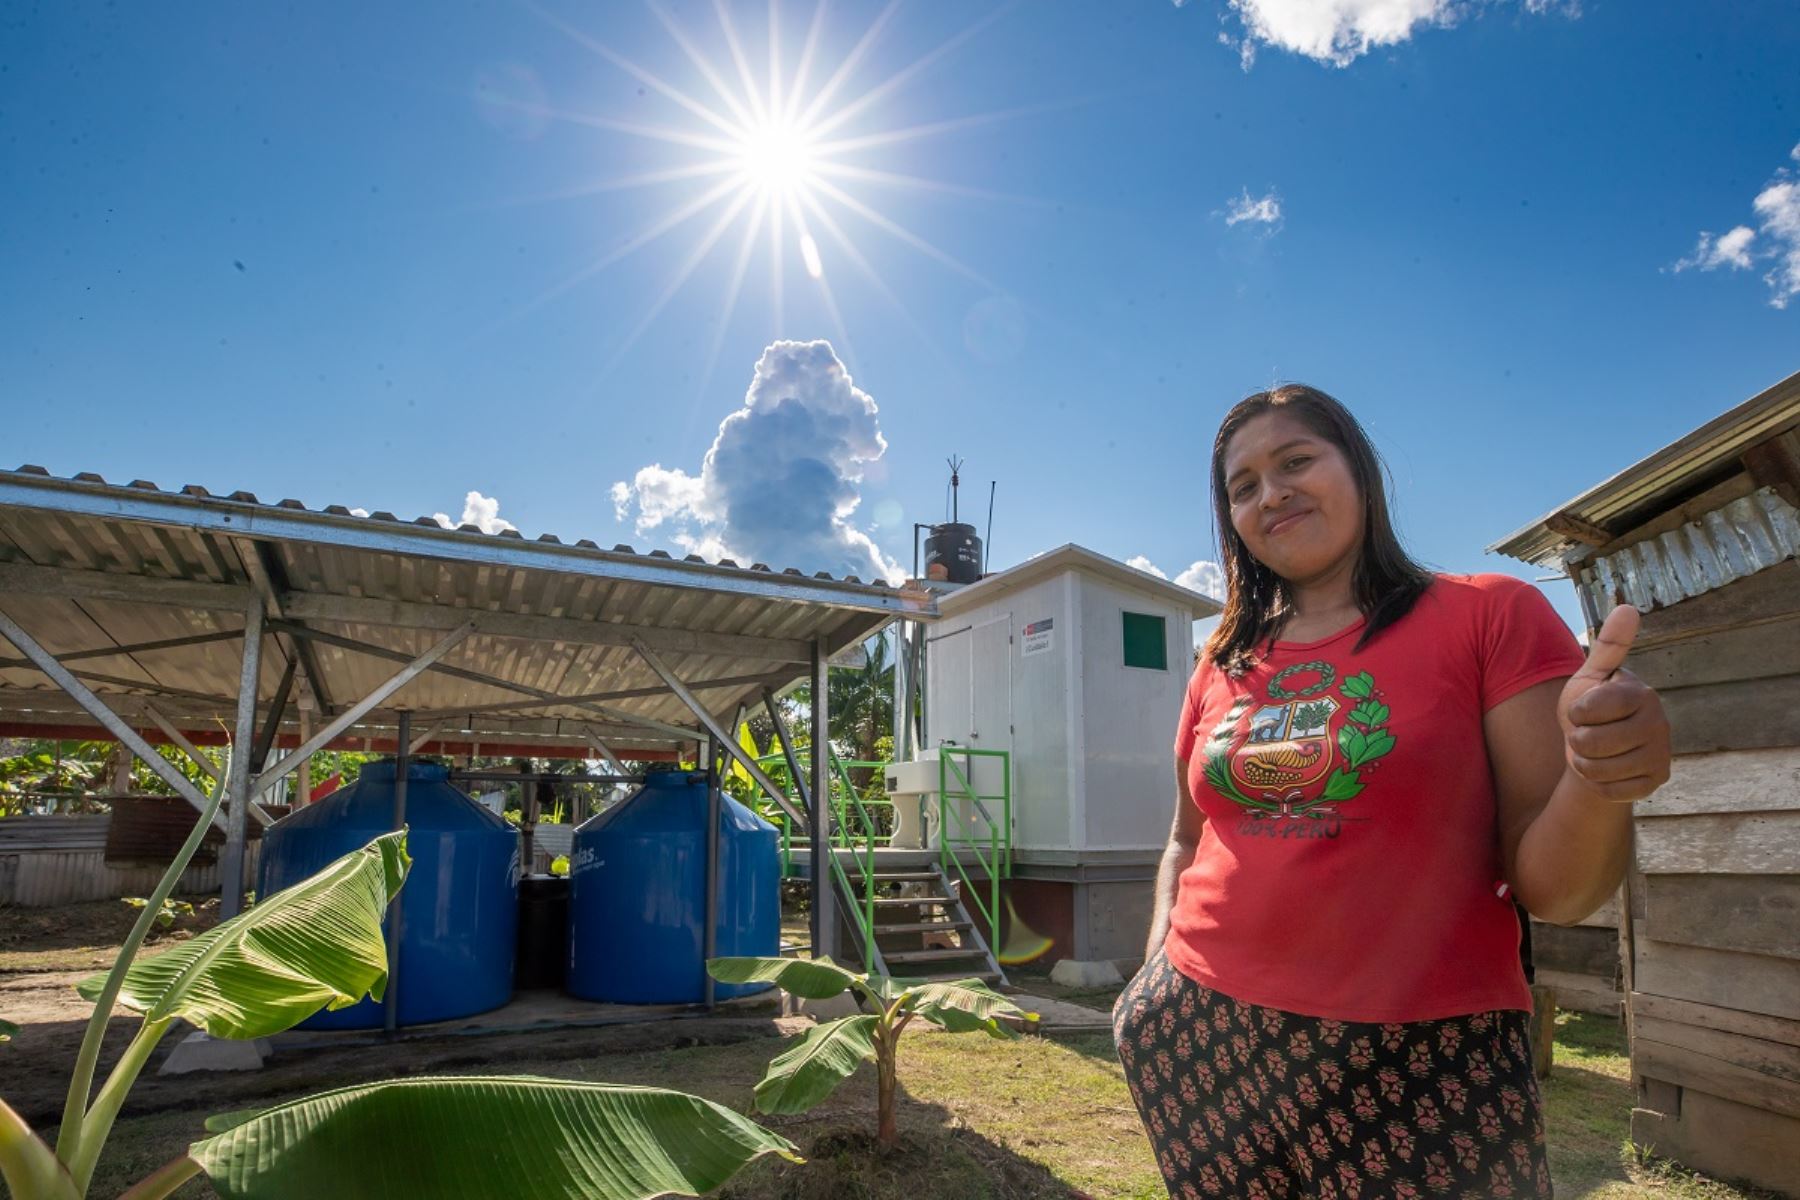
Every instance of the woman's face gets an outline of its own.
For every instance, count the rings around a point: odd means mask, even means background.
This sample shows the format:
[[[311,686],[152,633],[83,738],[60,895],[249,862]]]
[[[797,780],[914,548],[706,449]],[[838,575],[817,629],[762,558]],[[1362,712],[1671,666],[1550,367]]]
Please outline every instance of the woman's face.
[[[1231,436],[1224,455],[1225,488],[1233,527],[1255,558],[1291,584],[1303,584],[1322,577],[1358,553],[1364,532],[1363,503],[1348,461],[1340,449],[1289,414],[1276,410],[1253,417]]]

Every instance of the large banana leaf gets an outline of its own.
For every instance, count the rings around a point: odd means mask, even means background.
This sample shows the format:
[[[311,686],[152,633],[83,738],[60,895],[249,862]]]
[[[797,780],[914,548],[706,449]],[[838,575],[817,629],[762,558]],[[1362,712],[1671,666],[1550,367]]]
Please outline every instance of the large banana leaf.
[[[812,1109],[874,1053],[873,1037],[881,1019],[871,1014],[847,1017],[814,1026],[795,1045],[774,1059],[754,1091],[757,1110],[771,1114],[798,1114]]]
[[[724,957],[707,960],[707,969],[714,978],[724,983],[772,982],[786,992],[807,999],[826,999],[836,996],[866,978],[838,966],[829,959],[802,959],[775,957]]]
[[[224,1200],[391,1200],[395,1197],[472,1200],[514,1196],[546,1200],[642,1200],[663,1195],[695,1196],[718,1187],[751,1160],[768,1153],[801,1162],[792,1143],[718,1104],[675,1091],[522,1077],[473,1077],[401,1080],[340,1089],[273,1107],[189,1148]]]
[[[143,1013],[147,1023],[178,1016],[216,1037],[243,1039],[265,1036],[287,1029],[324,1007],[336,1009],[359,1002],[365,993],[379,1000],[385,992],[387,959],[381,923],[385,909],[404,881],[409,866],[404,831],[383,835],[308,879],[267,898],[239,916],[164,953],[131,965],[117,999],[120,1004]],[[98,974],[78,984],[77,990],[90,1001],[100,995],[107,977]]]
[[[1037,1014],[1026,1012],[978,979],[971,978],[957,982],[923,984],[910,989],[906,1005],[908,1009],[952,1032],[984,1031],[995,1037],[1008,1038],[1016,1036],[1015,1030],[999,1021],[998,1017],[1016,1017],[1029,1022],[1037,1021]]]

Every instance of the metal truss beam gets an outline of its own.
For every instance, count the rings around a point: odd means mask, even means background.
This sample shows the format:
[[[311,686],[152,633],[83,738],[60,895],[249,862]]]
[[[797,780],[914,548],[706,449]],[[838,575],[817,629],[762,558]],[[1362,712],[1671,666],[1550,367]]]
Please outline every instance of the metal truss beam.
[[[198,810],[204,812],[208,806],[208,799],[91,690],[76,678],[4,612],[0,610],[0,632],[29,658],[38,669],[48,676],[66,693],[180,795]],[[224,829],[224,820],[215,812],[214,824]]]
[[[764,792],[795,822],[803,821],[803,817],[792,801],[774,782],[756,761],[739,746],[734,738],[727,735],[718,721],[697,699],[687,687],[647,644],[638,641],[634,647],[641,658],[667,684],[669,689],[696,717],[715,741],[744,769]]]
[[[308,758],[354,724],[388,697],[410,682],[477,629],[476,622],[470,621],[452,630],[422,655],[414,659],[388,680],[343,713],[335,717],[297,749],[286,755],[258,776],[251,794],[259,794],[290,771],[302,759]]]

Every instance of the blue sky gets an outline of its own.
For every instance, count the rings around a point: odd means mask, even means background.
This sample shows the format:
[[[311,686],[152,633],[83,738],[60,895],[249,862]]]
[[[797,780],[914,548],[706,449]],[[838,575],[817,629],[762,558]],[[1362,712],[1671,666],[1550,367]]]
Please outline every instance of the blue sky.
[[[805,151],[777,119],[737,181],[741,142],[721,130],[753,107],[712,4],[597,4],[189,6],[6,5],[0,19],[0,386],[6,461],[159,482],[453,518],[476,490],[522,529],[835,569],[910,561],[910,522],[942,519],[946,455],[965,456],[968,506],[984,521],[989,480],[998,480],[994,565],[1071,541],[1175,573],[1214,555],[1204,473],[1211,433],[1230,402],[1273,381],[1302,380],[1335,392],[1363,416],[1394,470],[1401,528],[1421,557],[1446,570],[1532,570],[1482,554],[1491,541],[1800,367],[1800,91],[1800,18],[1789,3],[1344,1],[1327,18],[1303,0],[834,4],[823,12],[801,97],[840,77],[814,119],[839,122]],[[727,306],[750,218],[768,194],[815,200],[849,245],[808,215],[822,288],[791,216],[777,257],[764,219]],[[768,97],[770,6],[726,5],[751,82]],[[816,11],[812,2],[775,5],[780,89],[789,98]],[[642,237],[723,183],[717,200],[655,238]],[[831,342],[831,353],[765,352],[781,339]],[[709,254],[695,252],[739,197]]]

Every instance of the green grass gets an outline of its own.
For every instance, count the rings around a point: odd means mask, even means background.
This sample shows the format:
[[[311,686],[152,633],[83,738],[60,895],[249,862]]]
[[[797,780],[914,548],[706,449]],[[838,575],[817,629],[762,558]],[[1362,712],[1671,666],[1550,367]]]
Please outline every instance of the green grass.
[[[1666,1161],[1642,1159],[1630,1142],[1630,1112],[1634,1098],[1624,1028],[1617,1019],[1563,1011],[1558,1014],[1553,1073],[1544,1091],[1552,1173],[1558,1196],[1570,1200],[1741,1200],[1768,1195],[1755,1189],[1736,1187],[1701,1176]]]
[[[902,1149],[883,1155],[869,1142],[876,1120],[873,1069],[866,1067],[820,1108],[802,1116],[762,1119],[801,1146],[809,1164],[757,1163],[721,1194],[732,1200],[980,1200],[985,1197],[1025,1200],[1157,1200],[1166,1195],[1107,1036],[1009,1040],[909,1032],[900,1050]],[[1632,1093],[1622,1031],[1615,1020],[1565,1013],[1560,1016],[1555,1070],[1545,1090],[1553,1172],[1561,1200],[1747,1200],[1762,1194],[1718,1183],[1665,1164],[1639,1162],[1627,1139]],[[491,1070],[677,1087],[747,1111],[753,1084],[781,1044],[765,1037],[730,1044],[644,1050],[645,1026],[635,1043],[616,1052],[598,1039],[578,1046],[558,1031],[518,1039],[462,1038],[370,1048],[365,1056],[344,1057],[346,1080],[428,1071],[478,1073]],[[109,1195],[181,1150],[210,1111],[254,1104],[247,1095],[207,1096],[208,1091],[249,1084],[242,1078],[213,1083],[196,1077],[182,1103],[122,1120],[93,1194]],[[330,1085],[317,1069],[259,1098],[266,1103]],[[211,1195],[202,1183],[189,1185],[182,1196]],[[665,1026],[676,1037],[705,1023]]]

